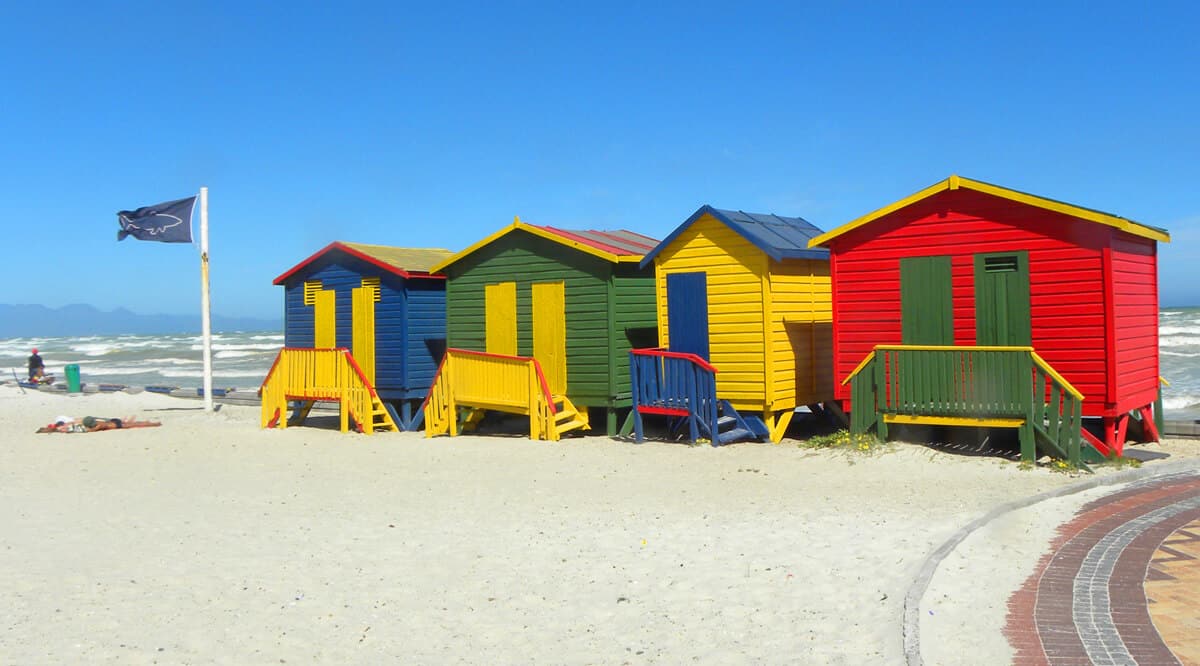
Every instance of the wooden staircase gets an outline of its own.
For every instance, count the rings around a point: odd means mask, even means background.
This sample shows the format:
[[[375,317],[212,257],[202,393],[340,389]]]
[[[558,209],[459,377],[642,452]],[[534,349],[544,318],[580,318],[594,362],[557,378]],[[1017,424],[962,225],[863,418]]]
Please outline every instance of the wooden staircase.
[[[658,349],[635,349],[630,352],[630,366],[635,440],[640,442],[644,440],[643,418],[648,415],[665,416],[676,420],[675,426],[680,429],[686,425],[692,444],[706,438],[714,446],[769,437],[769,432],[764,422],[756,418],[740,415],[728,401],[716,397],[715,367],[697,355]]]
[[[1018,428],[1022,460],[1033,461],[1039,451],[1067,461],[1075,467],[1087,469],[1086,463],[1104,460],[1112,451],[1097,449],[1095,440],[1082,428],[1081,405],[1084,396],[1029,347],[879,345],[842,383],[851,382],[851,432],[864,433],[874,429],[881,440],[887,437],[889,424],[910,424]]]
[[[340,431],[348,432],[351,419],[357,431],[368,435],[378,431],[395,431],[399,430],[388,407],[380,398],[348,350],[344,348],[284,348],[279,353],[259,391],[262,402],[261,423],[264,428],[278,427],[282,428],[303,423],[316,401],[330,401],[339,403]],[[291,419],[285,418],[289,401],[298,403]]]
[[[587,411],[578,409],[566,395],[552,395],[536,358],[502,355],[451,348],[447,351],[423,406],[427,437],[445,434],[455,436],[462,430],[474,428],[488,410],[529,416],[530,438],[557,441],[564,434],[572,431],[590,429]]]

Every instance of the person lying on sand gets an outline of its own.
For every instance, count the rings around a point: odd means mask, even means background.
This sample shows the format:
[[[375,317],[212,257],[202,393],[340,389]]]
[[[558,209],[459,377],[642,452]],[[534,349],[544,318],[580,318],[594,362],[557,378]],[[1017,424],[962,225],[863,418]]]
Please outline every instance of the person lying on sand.
[[[58,420],[54,423],[38,429],[37,433],[61,432],[65,433],[78,432],[94,432],[98,431],[162,426],[161,422],[156,421],[140,420],[132,416],[123,419],[87,416],[77,420]]]

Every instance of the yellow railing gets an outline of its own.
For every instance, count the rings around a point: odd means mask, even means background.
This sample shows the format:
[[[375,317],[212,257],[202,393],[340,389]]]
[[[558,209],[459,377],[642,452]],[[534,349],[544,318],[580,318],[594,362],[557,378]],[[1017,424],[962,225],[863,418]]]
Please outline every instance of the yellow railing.
[[[842,385],[845,385],[850,382],[857,375],[866,368],[875,359],[875,351],[871,351],[857,367],[843,380]]]
[[[1076,399],[1080,401],[1084,400],[1084,395],[1062,376],[1039,355],[1035,352],[1031,351],[1031,357],[1035,364],[1042,369],[1042,371],[1057,383],[1061,389],[1068,393]]]
[[[261,427],[287,427],[287,401],[328,401],[339,402],[340,431],[347,432],[351,416],[364,434],[371,434],[376,426],[373,414],[383,409],[376,393],[346,348],[283,348],[277,357],[260,390],[262,407],[261,416]],[[388,415],[384,421],[395,429]]]
[[[459,407],[493,410],[530,416],[530,438],[537,439],[559,440],[559,434],[555,424],[555,404],[539,364],[534,358],[484,353],[451,348],[447,350],[425,404],[425,425],[427,437],[443,434],[458,435],[458,411]]]

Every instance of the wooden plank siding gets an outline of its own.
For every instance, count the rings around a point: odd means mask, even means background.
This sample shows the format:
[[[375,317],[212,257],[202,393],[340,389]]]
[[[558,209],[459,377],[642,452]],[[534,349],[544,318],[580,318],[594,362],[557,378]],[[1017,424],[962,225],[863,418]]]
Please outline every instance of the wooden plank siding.
[[[900,344],[899,258],[917,256],[952,256],[954,344],[975,345],[974,254],[1026,251],[1029,258],[1030,304],[1032,343],[1040,355],[1085,395],[1084,415],[1100,415],[1106,395],[1104,300],[1101,248],[1108,240],[1108,231],[1093,223],[970,190],[957,190],[940,193],[830,241],[837,286],[834,374],[838,399],[849,401],[851,388],[840,384],[877,344]]]
[[[1114,231],[1112,241],[1113,303],[1114,315],[1113,328],[1115,335],[1114,346],[1116,367],[1115,386],[1117,399],[1115,408],[1116,412],[1125,412],[1153,402],[1157,394],[1160,371],[1159,365],[1157,265],[1156,247],[1153,241]]]
[[[692,224],[655,258],[657,270],[655,284],[660,345],[669,346],[670,336],[667,319],[666,276],[673,273],[702,272],[707,274],[710,361],[718,370],[716,377],[718,395],[732,403],[736,409],[764,410],[768,405],[765,365],[766,345],[763,281],[769,260],[764,253],[744,238],[707,213]]]
[[[314,314],[312,306],[304,304],[304,280],[300,279],[288,284],[285,288],[284,323],[285,347],[291,347],[312,348],[314,340]]]
[[[518,355],[533,355],[531,284],[539,282],[564,282],[566,328],[567,394],[575,404],[593,407],[628,406],[628,343],[612,343],[609,297],[612,263],[523,231],[517,231],[501,237],[447,267],[447,340],[450,347],[484,351],[485,311],[485,286],[502,282],[516,282],[517,292]],[[652,307],[645,306],[650,297],[642,295],[640,299],[646,312],[640,317],[631,312],[638,305],[618,303],[613,310],[618,319],[640,325],[653,325]],[[635,280],[613,290],[619,294],[639,291]],[[612,347],[622,349],[616,360],[611,354]],[[617,373],[612,366],[619,361],[624,374]],[[642,291],[650,291],[650,285],[643,279]],[[625,397],[614,401],[615,394]]]
[[[405,385],[406,397],[415,398],[423,397],[431,386],[446,346],[446,297],[444,280],[410,278],[406,283],[407,334],[405,368],[406,381]]]
[[[796,406],[828,401],[833,398],[832,353],[832,308],[829,264],[826,260],[798,260],[771,261],[769,265],[771,313],[770,340],[772,359],[769,380],[773,385],[770,410],[792,409]]]
[[[641,270],[634,264],[624,264],[613,267],[611,299],[610,307],[612,327],[610,334],[610,355],[613,361],[611,383],[614,396],[619,406],[631,405],[629,361],[629,351],[634,347],[628,335],[628,330],[654,328],[657,324],[655,305],[655,282],[653,266]]]
[[[380,277],[380,299],[375,304],[375,379],[376,389],[382,399],[392,399],[405,397],[405,390],[410,387],[406,364],[407,346],[407,321],[405,297],[405,280],[395,275],[380,275],[376,272],[357,274],[357,281],[348,278],[345,293],[352,297],[352,290],[360,286],[364,277]],[[339,302],[338,320],[347,322],[345,344],[339,330],[339,344],[352,348],[352,299],[343,313]]]

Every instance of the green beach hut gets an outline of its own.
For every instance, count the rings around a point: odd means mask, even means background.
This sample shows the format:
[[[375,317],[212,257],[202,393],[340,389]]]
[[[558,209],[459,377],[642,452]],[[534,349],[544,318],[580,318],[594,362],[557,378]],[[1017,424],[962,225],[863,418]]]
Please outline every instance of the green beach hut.
[[[654,266],[639,267],[644,254],[657,246],[658,240],[629,231],[568,230],[522,222],[518,220],[432,267],[430,271],[446,275],[447,343],[450,348],[537,358],[552,394],[568,396],[575,406],[604,411],[607,434],[617,433],[617,410],[630,407],[629,350],[654,345],[656,338]]]

